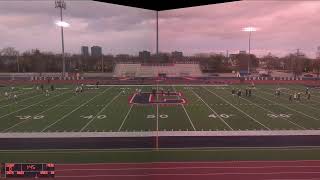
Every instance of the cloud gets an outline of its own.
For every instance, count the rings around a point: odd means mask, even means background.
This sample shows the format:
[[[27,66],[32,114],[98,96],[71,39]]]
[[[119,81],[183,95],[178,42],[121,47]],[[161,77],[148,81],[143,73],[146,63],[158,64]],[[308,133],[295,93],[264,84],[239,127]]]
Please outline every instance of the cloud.
[[[240,31],[244,26],[257,26],[259,31],[252,33],[252,52],[262,53],[270,51],[280,54],[290,53],[298,48],[313,57],[316,47],[320,45],[320,39],[317,38],[320,31],[320,20],[318,16],[320,12],[320,1],[241,1],[235,2],[164,11],[159,12],[159,34],[161,51],[169,51],[180,50],[187,54],[202,52],[211,52],[217,50],[248,50],[248,33]],[[85,0],[66,0],[67,8],[64,12],[64,18],[71,26],[65,29],[66,52],[79,53],[81,45],[98,45],[102,46],[105,54],[112,53],[125,53],[136,54],[141,50],[155,51],[155,12],[148,10],[104,3]],[[10,45],[16,47],[21,51],[37,48],[47,51],[60,52],[61,47],[60,30],[54,23],[59,17],[59,10],[54,8],[54,1],[18,1],[0,1],[0,49]]]

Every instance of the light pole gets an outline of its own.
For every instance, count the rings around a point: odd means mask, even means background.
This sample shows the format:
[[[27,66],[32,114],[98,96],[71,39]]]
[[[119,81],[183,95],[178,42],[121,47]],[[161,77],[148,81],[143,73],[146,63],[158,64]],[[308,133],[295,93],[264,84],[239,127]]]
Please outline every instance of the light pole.
[[[247,32],[249,32],[249,52],[248,67],[248,72],[247,72],[249,76],[250,70],[250,66],[251,54],[250,50],[251,52],[251,32],[253,32],[257,31],[257,28],[253,27],[246,27],[242,29],[242,31]]]
[[[64,78],[65,74],[65,62],[64,45],[64,38],[63,27],[66,27],[67,25],[67,24],[63,22],[63,18],[62,9],[66,9],[66,2],[65,4],[64,0],[55,0],[55,8],[60,8],[60,22],[57,22],[56,24],[61,27],[61,32],[62,48],[62,75]]]

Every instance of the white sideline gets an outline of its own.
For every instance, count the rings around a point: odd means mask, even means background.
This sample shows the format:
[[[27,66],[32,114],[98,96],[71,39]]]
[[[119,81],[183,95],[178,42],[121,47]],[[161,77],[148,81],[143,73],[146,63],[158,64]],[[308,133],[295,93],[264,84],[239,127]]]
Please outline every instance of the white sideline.
[[[0,133],[0,138],[71,138],[76,137],[74,138],[89,137],[154,137],[157,132],[155,131],[145,131],[141,132],[26,132],[18,133],[14,132],[4,133]],[[313,135],[320,135],[320,130],[263,130],[257,131],[251,130],[246,131],[158,131],[159,136],[200,136],[280,136]]]

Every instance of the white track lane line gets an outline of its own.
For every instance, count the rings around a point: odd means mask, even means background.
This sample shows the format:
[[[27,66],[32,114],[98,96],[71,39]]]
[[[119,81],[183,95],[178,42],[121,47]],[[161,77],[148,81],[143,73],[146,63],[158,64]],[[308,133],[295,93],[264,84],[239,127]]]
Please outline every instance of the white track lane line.
[[[103,94],[112,88],[111,86],[110,88],[108,88],[102,92],[96,95],[90,99],[79,106],[77,107],[73,110],[62,117],[56,121],[42,129],[41,132],[43,132],[57,123],[61,121],[71,114],[87,104],[93,100],[97,97]]]
[[[195,91],[191,89],[190,91],[191,91],[196,95],[194,96],[198,97],[198,99],[202,101],[215,115],[227,126],[230,130],[234,130],[228,123],[221,118],[219,114],[208,105],[196,92],[193,92]]]
[[[103,107],[93,118],[80,129],[80,133],[81,132],[91,124],[96,118],[98,116],[106,109],[107,109],[112,102],[120,96],[122,92],[120,91],[121,92],[117,94],[119,95],[117,95]]]
[[[248,114],[237,107],[233,105],[233,104],[226,100],[222,97],[213,92],[209,90],[205,87],[202,87],[205,89],[212,94],[213,94],[221,99],[236,109],[240,112],[242,113],[251,119],[265,128],[269,130],[271,130],[271,129],[257,120]]]

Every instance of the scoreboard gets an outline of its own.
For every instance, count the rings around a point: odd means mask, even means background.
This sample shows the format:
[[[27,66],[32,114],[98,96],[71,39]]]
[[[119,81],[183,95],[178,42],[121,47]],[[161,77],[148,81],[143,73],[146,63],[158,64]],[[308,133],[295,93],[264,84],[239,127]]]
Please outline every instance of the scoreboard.
[[[27,177],[33,178],[37,177],[39,178],[43,177],[54,178],[55,176],[55,165],[52,163],[2,163],[1,166],[1,175],[0,177],[9,178],[13,177],[14,178],[22,177],[23,178],[29,178]]]

